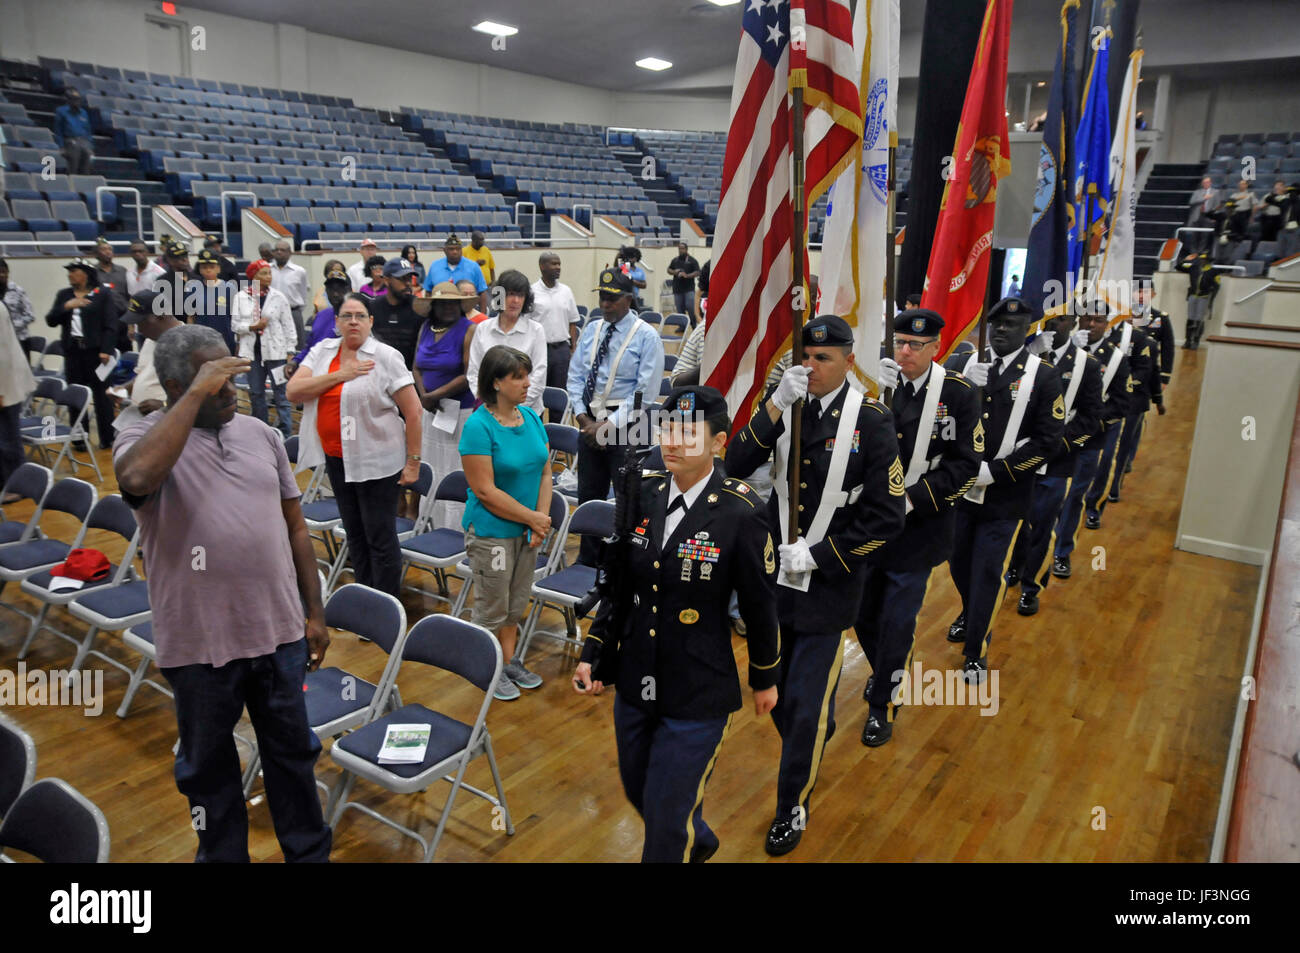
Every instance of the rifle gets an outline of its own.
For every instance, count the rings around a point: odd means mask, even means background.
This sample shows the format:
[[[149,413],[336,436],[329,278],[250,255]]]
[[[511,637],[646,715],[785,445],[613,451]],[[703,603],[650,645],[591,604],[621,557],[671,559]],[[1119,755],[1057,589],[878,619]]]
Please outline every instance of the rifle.
[[[644,461],[650,450],[648,430],[644,446],[634,441],[641,430],[637,425],[641,416],[643,395],[639,392],[634,395],[632,410],[628,418],[629,442],[624,462],[614,479],[615,505],[613,533],[602,541],[596,584],[574,607],[575,618],[580,619],[598,604],[599,608],[589,631],[601,640],[598,652],[591,661],[594,679],[612,685],[617,679],[618,644],[625,631],[633,596],[633,575],[630,570],[630,536],[641,521],[640,494]]]

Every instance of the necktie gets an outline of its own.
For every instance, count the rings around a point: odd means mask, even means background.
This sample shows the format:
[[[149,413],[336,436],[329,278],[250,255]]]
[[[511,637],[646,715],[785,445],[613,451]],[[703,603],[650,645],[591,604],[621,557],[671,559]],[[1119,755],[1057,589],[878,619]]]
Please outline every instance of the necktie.
[[[805,427],[810,429],[816,426],[820,420],[821,412],[821,407],[820,400],[815,398],[810,398],[805,405]]]
[[[667,515],[671,516],[675,511],[680,509],[684,510],[686,506],[684,494],[678,494],[669,505],[667,511]]]
[[[678,494],[668,506],[665,520],[663,538],[661,542],[661,548],[666,547],[670,538],[678,527],[685,514],[686,504],[684,494]],[[674,521],[673,514],[681,510],[681,515]]]
[[[997,358],[993,363],[989,376],[988,383],[990,386],[995,384],[1001,375],[1002,369],[1002,358]]]
[[[611,338],[616,325],[612,322],[606,322],[606,327],[597,349],[595,361],[590,368],[583,390],[582,401],[588,411],[595,393],[597,377],[599,368],[606,358],[608,354]]]

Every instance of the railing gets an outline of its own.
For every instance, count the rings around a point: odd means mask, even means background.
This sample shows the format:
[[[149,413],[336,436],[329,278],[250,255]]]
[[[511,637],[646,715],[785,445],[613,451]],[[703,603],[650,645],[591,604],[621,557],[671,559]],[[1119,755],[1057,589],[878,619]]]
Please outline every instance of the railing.
[[[221,215],[222,219],[222,230],[223,246],[229,245],[229,229],[225,203],[228,196],[237,197],[252,197],[254,209],[259,207],[259,198],[257,194],[251,191],[243,190],[223,190],[218,194],[222,207]]]
[[[587,203],[577,203],[572,206],[571,215],[575,222],[581,224],[578,215],[578,209],[586,209],[589,214],[589,221],[593,226],[595,217],[594,210],[594,205]]]
[[[142,239],[144,238],[142,209],[141,204],[141,195],[138,189],[132,187],[103,185],[96,188],[96,219],[102,221],[103,215],[102,196],[104,192],[116,192],[129,193],[135,197],[135,202],[137,225],[136,235]]]
[[[536,229],[537,211],[536,204],[530,201],[516,201],[514,208],[514,225],[522,231],[522,226],[520,220],[520,212],[525,205],[531,209],[530,218],[530,234],[532,239],[536,240]]]
[[[1252,291],[1239,299],[1235,299],[1233,303],[1238,305],[1242,304],[1267,291],[1274,286],[1274,282],[1270,281],[1269,283]]]

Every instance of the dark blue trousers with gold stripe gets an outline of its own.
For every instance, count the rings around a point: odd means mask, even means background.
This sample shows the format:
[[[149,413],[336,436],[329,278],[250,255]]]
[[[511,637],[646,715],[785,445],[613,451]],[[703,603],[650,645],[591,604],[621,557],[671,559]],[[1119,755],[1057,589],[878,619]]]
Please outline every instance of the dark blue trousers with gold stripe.
[[[884,721],[893,722],[898,708],[892,701],[892,693],[902,683],[895,678],[896,673],[908,671],[914,645],[916,620],[925,598],[932,570],[892,571],[870,565],[866,571],[864,594],[855,629],[858,639],[871,666],[874,678],[868,698],[870,713]]]
[[[1126,418],[1106,428],[1099,464],[1090,486],[1085,493],[1084,500],[1087,514],[1099,516],[1104,509],[1106,502],[1106,497],[1117,458],[1117,451],[1123,432],[1126,428]]]
[[[973,659],[986,657],[993,622],[1007,586],[1004,577],[1016,536],[1022,523],[1019,519],[980,519],[965,508],[958,506],[955,515],[954,547],[949,562],[952,577],[961,597],[966,630],[965,657]]]
[[[699,720],[676,719],[650,714],[624,701],[618,694],[614,704],[615,731],[621,778],[626,795],[643,819],[646,828],[641,862],[682,863],[717,849],[718,838],[701,817],[704,792],[731,721],[731,717]]]
[[[776,820],[806,820],[810,795],[815,784],[825,746],[835,731],[834,698],[843,664],[844,640],[841,632],[801,633],[783,627],[781,633],[783,655],[777,703],[772,712],[773,721],[782,740],[782,748],[779,772]]]
[[[1101,451],[1101,442],[1095,438],[1079,452],[1073,479],[1070,485],[1057,523],[1053,556],[1057,559],[1069,559],[1075,547],[1077,532],[1081,521],[1085,494],[1089,489],[1099,466]]]
[[[1017,556],[1013,562],[1017,569],[1022,593],[1035,595],[1046,586],[1050,576],[1051,565],[1047,560],[1048,551],[1052,548],[1058,522],[1071,480],[1066,477],[1052,477],[1039,475],[1034,488],[1028,524],[1018,537],[1016,547]]]
[[[1121,487],[1126,469],[1135,457],[1144,427],[1145,411],[1126,416],[1123,434],[1119,441],[1113,474],[1109,487],[1109,493],[1118,493]]]

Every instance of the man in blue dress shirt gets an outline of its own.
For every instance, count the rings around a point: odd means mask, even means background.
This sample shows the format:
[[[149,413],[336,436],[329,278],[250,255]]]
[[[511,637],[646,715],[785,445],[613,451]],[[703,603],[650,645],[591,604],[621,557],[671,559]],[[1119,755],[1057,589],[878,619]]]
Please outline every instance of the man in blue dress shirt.
[[[463,245],[453,232],[444,244],[444,258],[436,260],[428,266],[423,284],[426,293],[430,293],[436,284],[448,281],[455,283],[464,280],[470,280],[479,294],[479,308],[483,311],[488,311],[487,285],[479,265],[475,262],[463,257]]]
[[[90,115],[83,103],[80,92],[76,88],[68,87],[65,92],[65,105],[56,108],[53,135],[59,144],[67,162],[67,174],[72,175],[90,174],[93,155],[93,134]]]
[[[623,464],[626,447],[625,429],[635,393],[641,392],[645,409],[658,401],[664,362],[663,344],[658,332],[630,309],[636,291],[630,278],[615,267],[602,270],[598,289],[602,320],[589,320],[581,334],[568,371],[567,390],[581,435],[578,459],[578,502],[607,499],[613,477]],[[596,539],[584,536],[580,549],[580,562],[596,566]]]

